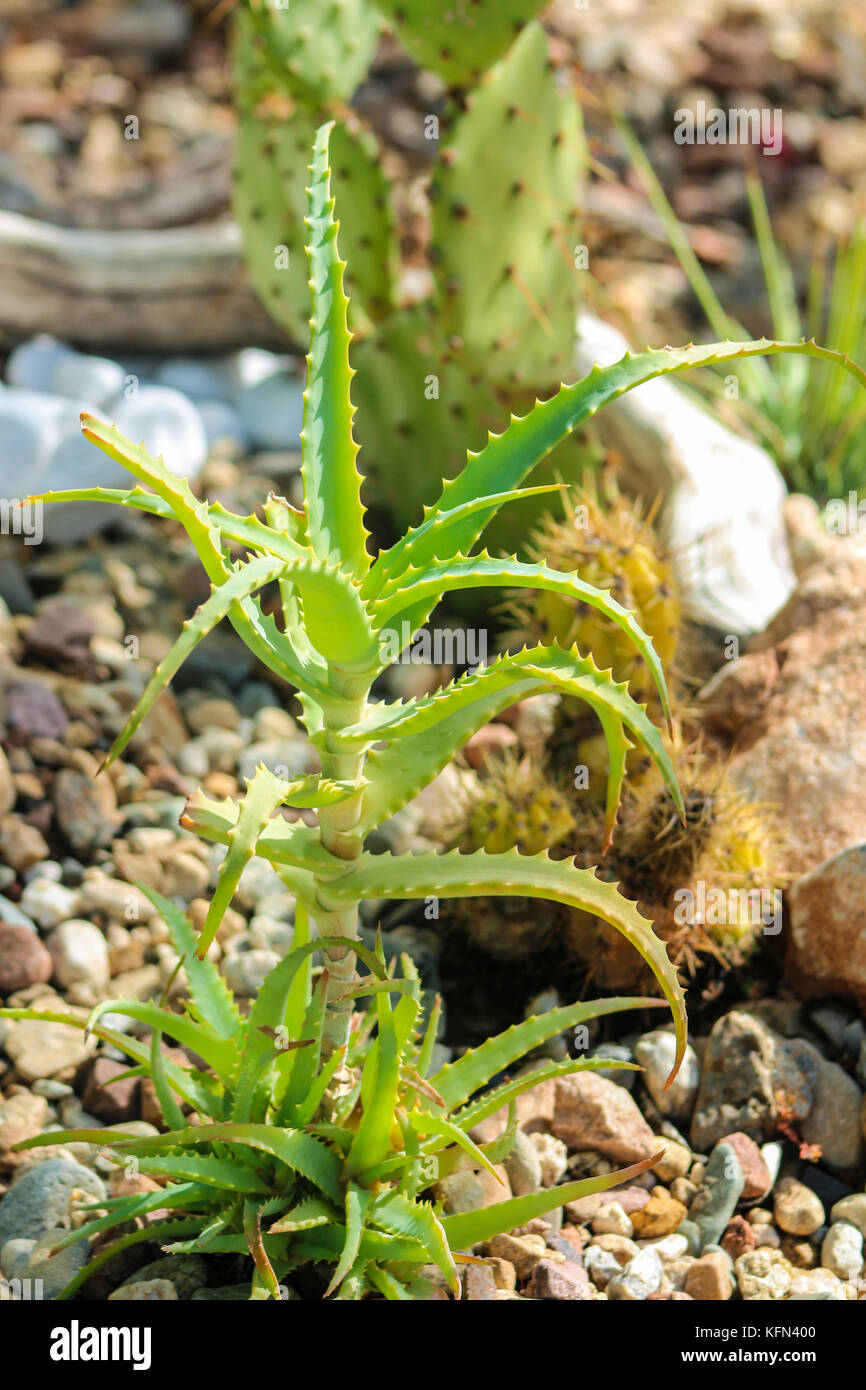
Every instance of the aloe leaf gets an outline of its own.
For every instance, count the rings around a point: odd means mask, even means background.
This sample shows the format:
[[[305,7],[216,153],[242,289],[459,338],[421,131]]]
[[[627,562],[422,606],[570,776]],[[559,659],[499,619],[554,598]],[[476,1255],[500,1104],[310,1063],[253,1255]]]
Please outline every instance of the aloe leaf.
[[[269,822],[259,838],[255,853],[277,864],[306,871],[311,875],[326,877],[334,872],[334,859],[322,845],[318,828],[309,827],[302,822],[289,823],[281,818]],[[209,797],[199,790],[190,797],[180,822],[185,829],[193,830],[203,838],[218,843],[229,844],[231,834],[238,822],[240,811],[239,804],[228,798],[220,800]]]
[[[425,520],[416,527],[410,527],[406,534],[386,550],[380,552],[362,586],[364,597],[376,597],[384,584],[406,569],[410,565],[419,563],[422,543],[426,560],[441,554],[446,556],[455,553],[450,538],[452,528],[467,518],[488,511],[493,514],[506,503],[562,490],[568,485],[557,483],[511,490],[473,499],[449,511],[437,512],[432,507],[425,507]]]
[[[478,1145],[460,1128],[445,1117],[430,1111],[413,1110],[408,1115],[409,1122],[419,1135],[434,1135],[444,1140],[446,1144],[454,1144],[469,1155],[479,1166],[485,1168],[495,1179],[500,1180],[493,1165]],[[435,1153],[440,1146],[428,1146],[425,1152]]]
[[[341,1202],[339,1178],[341,1165],[336,1155],[315,1137],[297,1130],[281,1129],[271,1125],[228,1122],[221,1122],[197,1126],[164,1135],[131,1138],[121,1132],[107,1141],[120,1151],[135,1144],[143,1154],[158,1153],[161,1149],[216,1141],[246,1147],[269,1154],[314,1183],[333,1201]]]
[[[278,1280],[267,1253],[261,1231],[261,1214],[259,1204],[251,1200],[245,1200],[243,1210],[244,1236],[258,1276],[271,1298],[278,1300],[280,1296]]]
[[[389,1301],[414,1301],[412,1293],[391,1273],[375,1264],[369,1264],[366,1272],[369,1283]]]
[[[100,1025],[93,1026],[89,1021],[66,1013],[20,1008],[0,1008],[0,1017],[57,1023],[87,1031],[149,1067],[150,1045],[117,1030]],[[201,1114],[210,1115],[215,1097],[196,1081],[192,1073],[163,1058],[165,1073],[174,1091]]]
[[[238,887],[243,871],[255,853],[257,842],[275,810],[284,802],[288,784],[260,764],[255,770],[253,778],[247,781],[247,792],[240,805],[237,820],[228,835],[228,851],[219,868],[217,882],[194,953],[202,960],[215,937],[225,914]]]
[[[661,1001],[635,997],[617,997],[609,999],[573,1003],[524,1020],[467,1052],[453,1062],[445,1065],[430,1080],[442,1096],[449,1114],[453,1114],[496,1075],[513,1064],[543,1042],[568,1028],[575,1027],[591,1019],[612,1013],[659,1006]],[[478,1122],[490,1104],[495,1111],[503,1102],[502,1098],[492,1105],[494,1092],[481,1098],[478,1114],[473,1110],[464,1110],[455,1116],[455,1121],[463,1127]]]
[[[162,1046],[162,1030],[153,1029],[150,1042],[150,1074],[156,1095],[166,1126],[170,1129],[182,1129],[187,1125],[182,1112],[175,1098],[167,1079],[163,1063]]]
[[[141,726],[158,698],[168,685],[186,658],[203,639],[228,615],[234,604],[275,579],[284,567],[282,562],[269,557],[251,561],[235,570],[227,580],[212,592],[210,596],[183,625],[181,633],[167,654],[155,669],[141,697],[103,760],[101,767],[106,768],[118,757]]]
[[[431,1260],[440,1270],[455,1294],[459,1288],[456,1270],[447,1237],[441,1223],[431,1204],[415,1201],[398,1191],[376,1195],[368,1208],[369,1222],[374,1222],[392,1234],[413,1239],[423,1246]]]
[[[200,1231],[202,1224],[201,1218],[150,1223],[138,1230],[125,1234],[103,1248],[84,1266],[77,1272],[56,1297],[57,1301],[64,1301],[69,1299],[108,1261],[133,1245],[145,1242],[159,1243],[169,1236],[194,1234]]]
[[[268,1234],[293,1233],[331,1224],[339,1218],[335,1207],[318,1198],[308,1198],[289,1210],[270,1227]]]
[[[360,494],[361,479],[356,462],[358,447],[352,435],[354,411],[349,390],[353,373],[349,363],[350,335],[347,318],[348,301],[343,288],[344,263],[339,258],[334,207],[330,189],[329,140],[333,122],[320,126],[316,136],[308,190],[307,247],[312,295],[311,344],[308,356],[302,443],[302,464],[308,535],[313,549],[321,559],[332,558],[361,576],[369,566]]]
[[[465,468],[454,478],[445,481],[435,512],[451,510],[473,499],[518,486],[531,469],[570,433],[595,415],[604,405],[645,382],[669,374],[730,361],[743,361],[766,355],[801,354],[833,362],[851,373],[862,385],[866,385],[866,374],[843,354],[836,353],[811,341],[786,343],[765,339],[741,342],[726,342],[678,348],[649,349],[640,353],[626,353],[620,362],[604,367],[597,366],[579,382],[562,387],[559,392],[523,417],[514,417],[503,433],[491,436],[486,446],[477,453],[469,453]],[[453,528],[454,548],[466,551],[477,539],[482,528],[470,517]],[[435,557],[432,548],[421,546],[412,563],[429,563]]]
[[[596,1071],[614,1069],[641,1070],[637,1064],[621,1062],[606,1058],[597,1059],[582,1058],[535,1068],[531,1071],[486,1092],[478,1099],[462,1106],[452,1117],[455,1124],[465,1130],[470,1129],[524,1093],[549,1080],[554,1080],[584,1071]],[[652,1001],[641,1000],[642,1005]]]
[[[350,745],[361,739],[399,739],[420,734],[412,759],[399,742],[372,752],[367,763],[368,782],[362,824],[368,831],[413,796],[438,773],[452,755],[480,726],[514,701],[552,688],[586,701],[599,717],[609,746],[611,771],[605,832],[606,849],[615,818],[629,743],[623,732],[624,724],[657,764],[678,810],[682,813],[682,800],[673,765],[656,728],[629,694],[627,684],[615,682],[610,672],[598,670],[591,656],[582,657],[576,649],[539,646],[498,658],[478,671],[468,673],[429,697],[375,710],[362,723],[348,728],[341,737]]]
[[[652,1167],[663,1156],[661,1152],[635,1164],[604,1176],[576,1181],[504,1201],[483,1209],[443,1217],[441,1223],[451,1249],[465,1249],[515,1227],[523,1225],[553,1209],[584,1197],[616,1187]]]
[[[338,1263],[324,1296],[327,1298],[337,1290],[355,1264],[359,1249],[364,1226],[364,1221],[371,1194],[350,1181],[347,1186],[345,1197],[346,1231],[346,1240]]]
[[[207,959],[199,959],[195,951],[197,940],[196,934],[186,914],[168,899],[147,885],[138,885],[143,893],[158,911],[168,930],[175,950],[183,959],[191,999],[200,1017],[220,1036],[227,1039],[235,1036],[241,1024],[241,1017],[228,986],[214,963]]]
[[[90,1220],[70,1231],[58,1234],[58,1239],[52,1244],[51,1253],[56,1253],[83,1239],[88,1239],[119,1224],[123,1224],[156,1211],[174,1207],[189,1208],[201,1201],[213,1202],[213,1190],[197,1182],[174,1183],[171,1187],[115,1200],[108,1213]],[[94,1207],[102,1212],[112,1203],[112,1199],[105,1199]]]
[[[344,1169],[345,1177],[350,1178],[382,1161],[391,1148],[391,1132],[394,1125],[400,1086],[399,1070],[400,1058],[393,1013],[388,996],[378,996],[376,1001],[378,1030],[376,1039],[369,1049],[362,1077],[362,1114]]]
[[[671,1084],[680,1065],[687,1042],[684,994],[663,942],[653,932],[651,922],[611,884],[598,879],[592,869],[577,868],[572,861],[552,861],[547,854],[523,855],[514,850],[503,854],[476,853],[464,855],[455,851],[444,854],[423,854],[401,857],[364,854],[349,879],[329,884],[329,891],[337,900],[373,897],[410,898],[430,896],[504,896],[520,894],[548,899],[596,916],[621,932],[645,960],[660,983],[673,1012],[677,1041],[676,1061],[667,1085]],[[489,1076],[499,1070],[504,1063],[493,1066]],[[437,1077],[430,1082],[440,1091]]]
[[[190,1181],[230,1193],[267,1195],[270,1188],[253,1170],[242,1163],[211,1155],[203,1156],[192,1154],[172,1155],[139,1155],[136,1160],[140,1170],[154,1176],[162,1176]]]
[[[273,1031],[285,1027],[286,1011],[295,979],[310,955],[323,948],[321,940],[313,939],[294,949],[273,968],[261,986],[250,1013],[235,1088],[232,1119],[246,1121],[254,1091],[261,1073],[261,1061],[269,1056],[276,1067],[279,1063],[279,1054],[272,1039]],[[335,935],[328,940],[334,944],[353,950],[377,978],[385,974],[374,953],[353,939]],[[304,1063],[296,1060],[294,1065],[303,1067]]]
[[[670,705],[661,664],[650,638],[641,628],[633,613],[623,607],[606,591],[584,582],[577,575],[557,571],[542,563],[525,563],[513,558],[495,559],[485,553],[475,556],[458,556],[447,562],[436,563],[421,571],[409,571],[396,582],[400,587],[387,585],[376,602],[375,613],[381,631],[391,619],[398,618],[405,605],[413,606],[452,589],[498,586],[536,588],[557,592],[593,607],[617,625],[631,640],[646,662],[653,677],[670,727]]]
[[[236,1059],[234,1048],[229,1041],[216,1035],[208,1028],[181,1014],[176,1014],[147,1001],[124,999],[102,1000],[91,1012],[87,1022],[87,1031],[91,1031],[104,1013],[117,1013],[136,1020],[168,1034],[180,1044],[188,1047],[199,1056],[224,1080],[231,1075]]]

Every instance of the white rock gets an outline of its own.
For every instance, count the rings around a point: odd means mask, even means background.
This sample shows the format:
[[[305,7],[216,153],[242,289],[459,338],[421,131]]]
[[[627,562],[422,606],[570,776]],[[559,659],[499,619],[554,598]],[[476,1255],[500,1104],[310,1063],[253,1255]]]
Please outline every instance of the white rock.
[[[589,1246],[584,1253],[583,1259],[585,1267],[591,1279],[597,1288],[602,1289],[606,1288],[611,1280],[621,1276],[621,1266],[613,1253],[596,1246]]]
[[[231,440],[238,448],[239,452],[248,452],[250,441],[249,433],[237,410],[229,403],[213,399],[196,402],[204,426],[206,438],[209,446],[220,440]]]
[[[255,448],[263,450],[298,449],[303,419],[303,383],[300,377],[285,372],[266,378],[254,386],[244,388],[238,396],[237,405],[239,413]]]
[[[666,1236],[650,1241],[638,1241],[640,1248],[653,1248],[664,1263],[682,1258],[687,1252],[689,1243],[687,1237],[676,1232],[672,1232]]]
[[[693,1108],[700,1080],[700,1066],[693,1048],[687,1046],[681,1067],[671,1087],[665,1091],[665,1083],[675,1063],[676,1051],[676,1039],[674,1033],[658,1028],[642,1036],[635,1045],[635,1058],[644,1069],[644,1079],[654,1102],[662,1115],[688,1118]]]
[[[187,357],[172,357],[159,364],[155,371],[155,378],[159,384],[178,391],[197,404],[210,399],[224,401],[233,387],[233,363],[225,358],[203,359]]]
[[[16,346],[9,355],[6,367],[6,380],[10,385],[40,392],[49,390],[53,372],[61,359],[72,354],[72,349],[48,334],[41,334]]]
[[[20,902],[23,910],[44,930],[50,930],[58,926],[63,922],[75,917],[77,910],[80,896],[77,890],[68,888],[59,883],[43,877],[37,877],[28,882],[21,896]]]
[[[788,1301],[848,1301],[844,1284],[826,1268],[797,1272],[793,1278]]]
[[[255,949],[247,951],[242,951],[225,957],[220,965],[227,983],[234,993],[242,997],[253,997],[257,994],[268,974],[279,962],[280,957],[273,951],[266,949]]]
[[[58,486],[43,477],[53,449],[63,434],[79,428],[79,412],[92,407],[50,394],[11,387],[0,391],[0,494],[7,498],[20,498],[49,486]]]
[[[109,952],[107,941],[98,928],[90,922],[83,919],[73,919],[64,922],[47,938],[46,944],[54,962],[54,977],[61,986],[68,987],[78,982],[85,982],[95,987],[105,986],[110,979]]]
[[[634,1228],[630,1218],[618,1202],[612,1201],[599,1207],[591,1223],[593,1233],[597,1235],[606,1233],[632,1237]]]
[[[163,386],[142,386],[130,396],[122,393],[105,408],[120,431],[136,444],[143,442],[148,452],[155,456],[162,456],[167,467],[181,476],[196,476],[207,456],[207,442],[201,417],[195,405],[179,392]]]
[[[121,390],[124,384],[124,369],[118,362],[101,357],[70,352],[61,356],[55,365],[50,378],[49,389],[58,395],[73,399],[85,398],[93,401],[97,407],[102,407]]]
[[[726,429],[671,380],[660,378],[636,388],[598,413],[596,422],[603,440],[621,454],[633,487],[650,501],[662,495],[661,527],[691,611],[716,629],[743,636],[763,629],[792,593],[795,581],[786,542],[782,510],[786,489],[779,471],[765,450]],[[590,314],[579,315],[576,367],[587,374],[595,362],[605,366],[621,359],[629,345],[619,332]]]
[[[863,1267],[864,1259],[864,1237],[857,1227],[845,1221],[834,1222],[821,1244],[821,1261],[822,1267],[829,1270],[840,1279],[849,1279],[857,1276]]]
[[[291,358],[285,355],[279,355],[262,348],[247,347],[223,359],[226,370],[230,378],[230,387],[231,399],[236,403],[239,396],[246,389],[251,389],[261,382],[291,367]]]
[[[295,777],[316,771],[319,766],[319,759],[313,746],[304,739],[288,740],[270,740],[249,745],[237,759],[237,772],[240,777],[249,779],[253,777],[257,765],[261,763],[278,777]]]
[[[648,1247],[643,1249],[626,1264],[618,1277],[613,1277],[607,1287],[609,1299],[623,1301],[643,1301],[660,1288],[664,1271],[661,1258],[654,1248]]]

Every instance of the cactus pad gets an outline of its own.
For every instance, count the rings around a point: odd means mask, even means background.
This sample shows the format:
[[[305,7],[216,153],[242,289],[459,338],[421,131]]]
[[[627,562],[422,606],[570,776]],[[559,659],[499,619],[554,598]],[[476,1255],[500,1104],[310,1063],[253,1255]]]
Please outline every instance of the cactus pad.
[[[545,7],[547,0],[443,0],[439,5],[426,0],[377,0],[378,7],[392,25],[409,52],[420,65],[436,73],[450,86],[461,87],[477,81],[481,74],[503,55],[519,31]]]
[[[502,62],[488,73],[443,137],[443,146],[431,187],[433,214],[431,256],[438,289],[438,304],[444,336],[458,338],[469,356],[483,362],[486,379],[513,387],[534,386],[573,379],[572,355],[581,272],[575,269],[576,201],[584,153],[578,106],[558,90],[549,67],[546,34],[539,24],[529,26]]]
[[[306,347],[309,333],[309,293],[304,246],[308,152],[318,124],[318,116],[298,106],[292,114],[280,114],[278,104],[271,102],[240,114],[235,159],[235,213],[243,231],[248,267],[257,289],[270,312],[296,346]],[[343,216],[340,229],[341,248],[346,247],[350,269],[345,277],[351,296],[351,322],[355,331],[368,331],[373,321],[388,311],[391,301],[396,251],[388,182],[378,163],[374,139],[356,126],[340,123],[334,129],[331,143],[332,181]]]
[[[263,84],[291,93],[293,97],[313,107],[348,100],[365,75],[378,43],[380,18],[369,0],[287,0],[284,6],[261,0],[241,0],[237,15],[236,36],[236,66],[238,81],[250,95],[261,95]]]

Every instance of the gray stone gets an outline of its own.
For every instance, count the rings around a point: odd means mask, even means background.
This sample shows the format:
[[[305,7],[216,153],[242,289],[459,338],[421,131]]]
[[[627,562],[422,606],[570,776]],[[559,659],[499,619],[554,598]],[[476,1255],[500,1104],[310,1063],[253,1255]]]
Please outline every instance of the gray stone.
[[[55,1299],[69,1282],[90,1259],[90,1245],[86,1238],[52,1254],[53,1243],[69,1233],[64,1229],[54,1229],[43,1234],[36,1242],[24,1241],[8,1241],[0,1253],[0,1264],[7,1279],[38,1280],[42,1283],[42,1297],[47,1300]],[[21,1252],[17,1259],[9,1260],[10,1247],[19,1247]]]
[[[104,1184],[93,1171],[69,1159],[52,1158],[31,1166],[20,1176],[0,1203],[0,1248],[8,1240],[15,1238],[38,1239],[46,1231],[64,1226],[68,1229],[70,1195],[78,1189],[94,1199],[104,1199],[106,1195]]]
[[[542,1162],[537,1149],[530,1136],[517,1129],[511,1151],[505,1159],[504,1164],[514,1196],[520,1196],[539,1191],[542,1186]]]
[[[860,1113],[864,1095],[853,1079],[839,1065],[819,1057],[819,1071],[814,1103],[808,1115],[800,1127],[801,1138],[808,1143],[820,1146],[823,1161],[831,1170],[842,1171],[859,1167],[863,1161],[866,1148],[860,1122]]]
[[[745,1184],[745,1178],[736,1150],[730,1144],[718,1143],[709,1157],[702,1181],[689,1209],[689,1220],[695,1222],[701,1231],[702,1247],[718,1244],[724,1231],[734,1212]]]
[[[708,1038],[703,1058],[701,1079],[689,1136],[695,1151],[707,1152],[720,1139],[733,1132],[741,1131],[757,1142],[770,1138],[776,1129],[778,1091],[784,1091],[791,1118],[796,1123],[807,1116],[814,1100],[817,1069],[815,1050],[797,1039],[788,1044],[758,1019],[742,1011],[733,1011],[717,1021]]]
[[[299,447],[303,416],[303,383],[300,377],[281,372],[242,389],[237,401],[238,411],[255,448],[266,450],[280,450]]]
[[[608,1299],[624,1301],[643,1301],[660,1288],[664,1272],[662,1261],[656,1250],[649,1246],[641,1250],[627,1263],[619,1275],[611,1279],[607,1286]]]
[[[138,1269],[126,1279],[120,1287],[155,1280],[169,1280],[174,1285],[179,1299],[184,1300],[189,1299],[194,1292],[204,1287],[208,1281],[208,1263],[203,1257],[193,1254],[185,1255],[169,1255],[153,1261]]]

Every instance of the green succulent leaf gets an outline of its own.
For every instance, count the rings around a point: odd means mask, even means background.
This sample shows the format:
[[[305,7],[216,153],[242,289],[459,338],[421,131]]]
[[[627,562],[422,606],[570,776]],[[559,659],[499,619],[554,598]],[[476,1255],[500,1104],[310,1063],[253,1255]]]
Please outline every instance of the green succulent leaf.
[[[330,189],[329,140],[333,122],[318,128],[311,167],[307,224],[312,306],[311,335],[302,437],[303,472],[308,534],[316,556],[347,566],[355,575],[363,575],[370,566],[360,495],[360,475],[356,463],[358,447],[353,438],[353,409],[350,387],[352,373],[349,361],[350,336],[347,319],[347,301],[343,288],[344,263],[340,260],[337,245],[337,226]]]
[[[652,1167],[662,1156],[661,1152],[643,1161],[603,1176],[572,1182],[501,1202],[480,1210],[442,1217],[441,1225],[451,1249],[466,1249],[497,1234],[525,1224],[564,1204],[616,1187]]]
[[[461,854],[457,852],[400,856],[364,854],[350,878],[330,884],[329,890],[338,901],[345,895],[361,898],[387,896],[397,898],[436,895],[444,897],[528,895],[554,901],[601,918],[624,935],[654,972],[674,1013],[677,1039],[676,1061],[668,1085],[678,1070],[686,1045],[685,999],[674,967],[670,962],[663,942],[654,934],[651,922],[612,885],[596,877],[594,870],[577,868],[571,860],[552,861],[547,854],[521,855],[516,850],[502,854]],[[430,1078],[438,1091],[438,1077]]]

